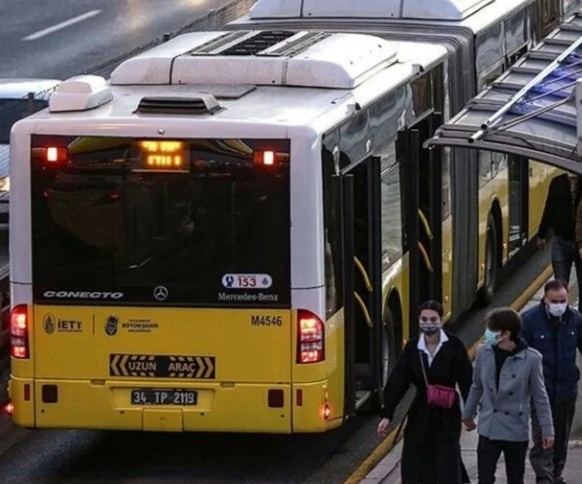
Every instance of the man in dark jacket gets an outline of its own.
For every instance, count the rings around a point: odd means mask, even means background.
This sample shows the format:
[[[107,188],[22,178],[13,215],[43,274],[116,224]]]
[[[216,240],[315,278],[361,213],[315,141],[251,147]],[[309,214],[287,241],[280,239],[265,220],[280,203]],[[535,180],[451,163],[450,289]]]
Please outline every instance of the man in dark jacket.
[[[551,249],[551,260],[555,279],[562,279],[568,286],[572,265],[575,265],[579,291],[578,309],[582,312],[582,261],[576,243],[575,233],[576,225],[576,213],[582,197],[582,179],[575,174],[565,173],[556,177],[551,181],[545,205],[536,240],[537,247],[543,250],[548,233],[552,230],[554,234],[554,238]]]
[[[570,432],[574,415],[580,374],[576,364],[576,349],[582,353],[582,315],[576,310],[568,306],[568,288],[562,280],[551,280],[544,286],[544,297],[541,303],[523,312],[522,337],[530,346],[542,353],[544,379],[551,406],[555,431],[555,441],[553,449],[543,449],[540,427],[536,417],[535,407],[532,413],[532,430],[534,445],[530,452],[530,459],[538,484],[565,483],[562,474],[566,460]]]

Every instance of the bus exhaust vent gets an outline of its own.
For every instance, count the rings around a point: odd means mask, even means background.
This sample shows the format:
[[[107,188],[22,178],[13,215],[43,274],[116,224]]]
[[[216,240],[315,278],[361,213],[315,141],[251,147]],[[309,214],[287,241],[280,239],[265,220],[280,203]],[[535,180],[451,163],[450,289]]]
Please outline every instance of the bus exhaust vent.
[[[213,95],[201,93],[195,96],[171,97],[146,97],[142,98],[135,112],[143,114],[185,114],[189,115],[194,114],[213,114],[222,109]]]

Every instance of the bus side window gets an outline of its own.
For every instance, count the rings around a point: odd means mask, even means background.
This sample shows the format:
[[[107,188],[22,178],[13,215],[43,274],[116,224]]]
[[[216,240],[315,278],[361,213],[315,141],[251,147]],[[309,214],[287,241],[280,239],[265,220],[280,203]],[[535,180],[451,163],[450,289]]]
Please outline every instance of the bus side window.
[[[562,12],[561,0],[538,0],[537,4],[538,10],[538,21],[539,35],[540,39],[548,35],[558,24],[560,20]],[[565,1],[564,4],[564,11],[568,8]]]
[[[396,144],[393,136],[386,144],[378,149],[378,154],[381,158],[381,183],[382,249],[382,270],[386,269],[401,257],[404,249],[403,236],[405,221],[405,212],[403,206],[403,191],[404,181],[401,177],[403,172],[396,157]]]
[[[505,60],[504,51],[505,44],[503,35],[503,23],[499,23],[486,30],[478,35],[475,41],[476,59],[476,71],[478,92],[484,88],[500,74],[503,72]]]
[[[506,57],[505,69],[514,64],[527,50],[530,42],[530,31],[528,24],[527,10],[523,9],[514,13],[504,21],[505,41],[505,48],[504,50]]]
[[[326,144],[335,146],[338,141],[333,139],[337,132],[324,136],[322,152],[323,199],[324,235],[324,266],[326,293],[326,318],[333,316],[343,305],[342,255],[341,208],[341,194],[336,192],[337,184],[334,184],[335,166],[334,157],[330,148]]]

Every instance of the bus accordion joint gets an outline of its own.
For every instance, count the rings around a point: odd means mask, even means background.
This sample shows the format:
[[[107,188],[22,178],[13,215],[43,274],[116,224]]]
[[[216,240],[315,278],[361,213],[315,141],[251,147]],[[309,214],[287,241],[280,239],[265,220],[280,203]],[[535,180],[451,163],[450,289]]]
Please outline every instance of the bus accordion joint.
[[[368,310],[365,304],[362,299],[357,292],[354,291],[354,296],[364,315],[367,324],[369,328],[373,328],[373,323]]]
[[[434,268],[432,266],[430,259],[426,250],[422,243],[419,240],[418,244],[418,248],[422,256],[426,266],[427,270],[432,273],[434,272]]]
[[[361,262],[357,257],[358,256],[354,256],[354,262],[356,266],[359,270],[364,280],[366,287],[369,292],[373,292],[373,287],[370,280],[366,270]]]
[[[308,310],[300,309],[298,312],[298,327],[297,350],[297,363],[301,364],[305,364],[322,362],[325,357],[324,347],[325,333],[324,323],[314,314]]]
[[[10,348],[10,353],[13,358],[20,359],[29,359],[29,340],[28,317],[28,309],[26,305],[17,305],[12,310],[10,318],[10,335],[11,339]]]

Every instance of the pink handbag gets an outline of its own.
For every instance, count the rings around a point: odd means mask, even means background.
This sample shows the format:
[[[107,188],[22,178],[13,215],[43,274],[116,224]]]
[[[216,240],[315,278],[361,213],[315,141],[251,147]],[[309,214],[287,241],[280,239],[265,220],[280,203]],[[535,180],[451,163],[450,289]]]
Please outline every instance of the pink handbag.
[[[448,409],[454,406],[456,395],[456,389],[442,385],[434,384],[429,384],[427,378],[424,366],[424,363],[421,350],[419,353],[421,366],[427,389],[427,402],[428,406]]]

